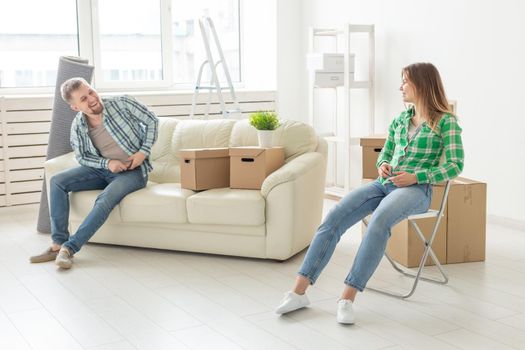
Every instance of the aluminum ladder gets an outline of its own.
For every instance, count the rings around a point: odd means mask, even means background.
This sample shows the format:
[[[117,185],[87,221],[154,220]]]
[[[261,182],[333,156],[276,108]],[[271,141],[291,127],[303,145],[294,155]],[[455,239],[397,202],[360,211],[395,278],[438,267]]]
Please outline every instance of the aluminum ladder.
[[[199,20],[199,24],[207,58],[201,65],[199,70],[192,101],[192,105],[190,115],[190,120],[195,118],[198,96],[201,90],[208,90],[208,99],[206,105],[206,110],[204,114],[204,119],[209,119],[210,108],[213,92],[217,93],[217,98],[219,102],[223,119],[242,114],[241,110],[237,99],[230,75],[213,21],[210,17],[203,17]],[[209,66],[211,77],[209,85],[201,85],[203,70],[206,65]],[[227,81],[227,86],[221,87],[217,72],[218,65],[221,65]],[[232,109],[228,109],[224,99],[223,90],[229,90],[233,107]],[[215,62],[210,45],[212,40],[220,59]]]

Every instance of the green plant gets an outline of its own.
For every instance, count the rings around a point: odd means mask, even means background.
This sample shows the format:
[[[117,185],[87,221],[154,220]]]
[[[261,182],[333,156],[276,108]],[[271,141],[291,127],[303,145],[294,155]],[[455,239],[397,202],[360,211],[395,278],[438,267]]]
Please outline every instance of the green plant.
[[[280,124],[276,113],[268,111],[258,111],[250,114],[250,124],[258,130],[274,130],[280,126]]]

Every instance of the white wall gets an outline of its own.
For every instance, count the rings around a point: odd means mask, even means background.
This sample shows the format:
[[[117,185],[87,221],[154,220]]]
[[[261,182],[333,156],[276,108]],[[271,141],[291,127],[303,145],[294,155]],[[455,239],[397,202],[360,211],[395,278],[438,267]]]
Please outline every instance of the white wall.
[[[301,6],[302,0],[277,0],[277,31],[276,35],[277,51],[277,92],[278,110],[280,118],[284,119],[299,120],[307,120],[306,111],[306,100],[303,99],[303,88],[306,77],[304,73],[304,56],[302,44],[303,36],[303,32]]]
[[[241,0],[241,40],[242,54],[241,59],[243,85],[247,89],[270,90],[276,89],[276,33],[277,29],[276,18],[276,0]]]
[[[340,26],[347,22],[376,24],[376,132],[385,132],[390,120],[403,108],[398,91],[401,67],[420,60],[434,63],[440,70],[449,99],[457,100],[457,112],[464,130],[463,135],[466,157],[464,176],[488,182],[488,214],[524,221],[525,205],[525,186],[521,185],[525,172],[523,157],[524,146],[525,112],[522,105],[525,100],[525,41],[523,37],[525,30],[525,3],[519,0],[479,1],[457,0],[424,1],[412,0],[366,0],[302,0],[278,0],[278,36],[290,37],[298,32],[296,25],[301,23],[301,46],[297,42],[286,41],[278,45],[277,60],[279,104],[284,111],[296,111],[294,119],[307,120],[304,56],[306,52],[307,31],[309,26],[327,27]],[[296,11],[288,25],[281,25],[292,12],[291,7]]]

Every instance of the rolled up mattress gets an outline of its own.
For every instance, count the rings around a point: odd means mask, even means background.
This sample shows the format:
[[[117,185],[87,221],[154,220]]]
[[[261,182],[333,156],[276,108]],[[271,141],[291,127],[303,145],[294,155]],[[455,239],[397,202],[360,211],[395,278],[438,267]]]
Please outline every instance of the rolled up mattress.
[[[65,101],[62,100],[60,89],[62,83],[71,78],[76,77],[81,77],[90,83],[93,75],[94,67],[88,64],[88,60],[79,57],[65,56],[61,56],[59,61],[52,114],[47,153],[48,160],[72,151],[70,143],[70,131],[72,122],[76,114]],[[50,218],[45,181],[44,182],[41,195],[39,215],[37,225],[37,232],[47,233],[51,232]]]

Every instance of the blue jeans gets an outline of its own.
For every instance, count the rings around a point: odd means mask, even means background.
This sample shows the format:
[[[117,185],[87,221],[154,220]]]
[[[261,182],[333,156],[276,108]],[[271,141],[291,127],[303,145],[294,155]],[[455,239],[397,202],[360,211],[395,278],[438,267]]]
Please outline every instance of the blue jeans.
[[[113,173],[106,169],[97,169],[85,166],[80,166],[75,168],[63,171],[53,176],[50,180],[50,204],[51,236],[53,243],[67,247],[73,253],[78,252],[81,248],[105,222],[113,208],[128,194],[146,186],[147,178],[143,176],[140,168],[119,173]],[[72,192],[103,189],[98,196],[91,211],[83,221],[74,235],[70,235],[68,228],[70,204],[69,199],[69,193]]]
[[[330,259],[342,235],[352,226],[373,212],[350,272],[345,280],[346,284],[362,292],[368,281],[376,269],[383,256],[387,242],[391,235],[390,228],[410,215],[426,212],[430,205],[432,194],[432,186],[428,184],[417,184],[406,187],[397,187],[391,183],[383,185],[376,180],[350,192],[331,210],[324,221],[318,229],[298,273],[309,279],[311,284],[315,283],[321,272]]]

